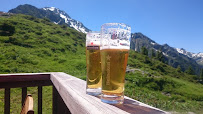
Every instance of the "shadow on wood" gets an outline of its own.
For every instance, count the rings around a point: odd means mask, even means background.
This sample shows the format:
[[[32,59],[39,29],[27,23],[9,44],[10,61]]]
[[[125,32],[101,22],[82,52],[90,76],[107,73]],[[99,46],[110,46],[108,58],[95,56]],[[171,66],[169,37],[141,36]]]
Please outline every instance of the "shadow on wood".
[[[118,107],[118,108],[126,111],[127,112],[131,113],[144,114],[150,114],[148,113],[153,114],[162,114],[163,112],[159,110],[157,110],[151,107],[142,106],[141,103],[140,103],[137,101],[126,98],[125,97],[124,102],[123,104],[115,105],[114,106]]]

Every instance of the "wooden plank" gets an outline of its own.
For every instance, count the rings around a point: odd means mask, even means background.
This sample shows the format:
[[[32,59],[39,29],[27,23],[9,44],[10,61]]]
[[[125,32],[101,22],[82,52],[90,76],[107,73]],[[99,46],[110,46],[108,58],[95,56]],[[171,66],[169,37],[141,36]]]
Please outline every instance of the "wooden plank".
[[[0,74],[0,83],[3,82],[16,82],[18,81],[23,82],[28,81],[43,80],[50,80],[50,73],[20,73],[18,74]]]
[[[53,114],[57,114],[57,105],[56,107],[57,103],[58,96],[56,88],[53,86],[52,89],[53,89],[52,94],[52,112]]]
[[[24,87],[28,87],[43,86],[47,86],[52,85],[52,82],[49,80],[36,80],[34,81],[23,81],[9,82],[0,82],[0,88],[13,88]]]
[[[5,93],[4,100],[5,104],[4,105],[4,114],[10,114],[10,88],[5,88]]]
[[[125,114],[132,113],[136,114],[137,113],[141,114],[154,113],[159,114],[164,113],[168,113],[166,112],[161,110],[150,106],[140,102],[127,97],[125,97],[124,104],[120,105],[111,105],[101,102],[99,98],[92,96],[86,94],[86,82],[77,78],[64,73],[52,73],[50,79],[51,77],[51,80],[54,85],[65,103],[69,109],[71,113],[76,113],[101,114],[116,114],[120,113]]]
[[[53,87],[53,114],[71,114],[71,113],[67,107],[63,100],[54,86]]]
[[[38,86],[38,114],[42,114],[42,86]]]
[[[25,98],[26,98],[27,94],[27,87],[23,87],[22,90],[22,99],[21,103],[22,101],[22,106],[23,106]]]

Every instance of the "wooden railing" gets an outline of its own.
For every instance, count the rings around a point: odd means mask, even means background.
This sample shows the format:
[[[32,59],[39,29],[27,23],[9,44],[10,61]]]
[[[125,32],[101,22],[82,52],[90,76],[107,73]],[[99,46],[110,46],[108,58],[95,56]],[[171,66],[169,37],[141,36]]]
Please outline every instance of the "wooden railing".
[[[168,113],[166,112],[161,110],[150,106],[140,102],[127,97],[125,97],[124,104],[120,105],[111,105],[101,102],[99,98],[97,97],[91,96],[86,94],[85,90],[86,86],[86,82],[82,80],[67,74],[59,72],[55,72],[57,73],[37,73],[15,74],[0,74],[0,88],[4,88],[5,89],[4,104],[4,114],[10,114],[10,88],[22,88],[22,104],[27,94],[27,87],[33,87],[37,86],[38,88],[38,114],[42,114],[42,98],[42,87],[45,86],[53,86],[53,94],[52,92],[53,99],[52,110],[53,114],[71,114],[69,113],[78,114],[78,113],[85,114],[104,114],[102,113],[111,114],[115,114],[120,113],[118,114],[133,113],[144,114],[153,113],[157,114],[162,113]]]

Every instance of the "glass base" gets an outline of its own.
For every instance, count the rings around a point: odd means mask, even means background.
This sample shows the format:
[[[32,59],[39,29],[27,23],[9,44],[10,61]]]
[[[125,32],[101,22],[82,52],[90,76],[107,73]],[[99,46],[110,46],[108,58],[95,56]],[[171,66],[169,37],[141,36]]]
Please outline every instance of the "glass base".
[[[101,88],[87,88],[86,91],[86,93],[90,95],[97,96],[101,95]]]
[[[105,103],[112,104],[122,104],[124,101],[124,96],[110,95],[106,95],[102,94],[101,97],[101,101]]]

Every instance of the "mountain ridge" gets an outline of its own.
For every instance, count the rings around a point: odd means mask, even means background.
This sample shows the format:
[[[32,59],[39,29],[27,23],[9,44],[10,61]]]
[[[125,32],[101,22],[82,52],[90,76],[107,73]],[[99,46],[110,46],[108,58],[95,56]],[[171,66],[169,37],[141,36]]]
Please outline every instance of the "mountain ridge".
[[[175,48],[179,53],[187,56],[190,58],[194,59],[198,64],[203,65],[203,52],[196,53],[190,52],[189,52],[186,50],[182,48],[178,49],[180,48]]]
[[[172,47],[167,44],[165,44],[161,45],[152,40],[148,37],[144,35],[141,33],[133,33],[131,37],[131,49],[135,50],[136,51],[141,52],[142,47],[146,47],[149,51],[149,57],[152,52],[151,51],[151,50],[155,50],[157,53],[157,51],[161,51],[164,56],[165,60],[166,63],[176,68],[179,66],[181,67],[182,71],[184,71],[188,69],[191,65],[193,69],[198,75],[200,73],[200,69],[203,68],[203,66],[201,64],[197,64],[197,62],[196,60],[178,52],[177,49]]]
[[[10,13],[22,14],[29,15],[39,18],[47,18],[49,19],[56,24],[62,25],[64,24],[70,27],[75,29],[80,32],[86,33],[90,31],[87,27],[86,27],[80,22],[76,20],[71,18],[66,12],[59,9],[60,8],[50,7],[38,8],[34,6],[27,4],[23,4],[25,5],[20,5],[15,8],[8,11]]]

